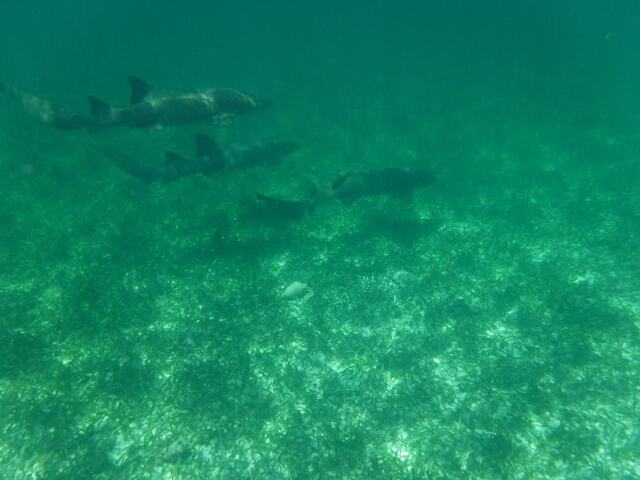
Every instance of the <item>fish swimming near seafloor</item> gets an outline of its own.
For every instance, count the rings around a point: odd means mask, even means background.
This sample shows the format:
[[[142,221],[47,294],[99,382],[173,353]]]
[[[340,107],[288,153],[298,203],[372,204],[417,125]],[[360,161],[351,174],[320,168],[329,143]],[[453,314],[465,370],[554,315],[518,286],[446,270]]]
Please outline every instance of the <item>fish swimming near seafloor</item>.
[[[131,89],[130,104],[125,107],[114,107],[93,96],[89,96],[90,115],[85,115],[75,112],[6,84],[0,83],[0,92],[5,92],[23,107],[26,112],[34,116],[44,123],[63,130],[71,130],[85,128],[91,131],[99,131],[116,127],[146,128],[198,123],[224,123],[238,115],[247,113],[270,106],[272,101],[232,89],[214,88],[192,93],[162,93],[154,92],[151,86],[143,80],[133,76],[128,78]]]
[[[279,215],[288,215],[290,219],[298,219],[311,212],[320,204],[332,200],[339,200],[344,206],[349,206],[361,198],[380,195],[387,195],[400,199],[409,199],[414,191],[424,188],[435,182],[436,178],[432,171],[424,169],[400,168],[386,168],[366,171],[344,173],[336,178],[325,188],[314,187],[308,199],[296,200],[283,199],[269,196],[259,193],[257,195],[258,200]]]
[[[152,163],[142,162],[130,155],[120,154],[111,148],[102,150],[109,159],[122,170],[132,176],[148,183],[156,181],[172,182],[184,177],[201,174],[206,176],[210,176],[223,170],[234,170],[260,166],[270,167],[279,163],[283,157],[295,151],[300,147],[299,143],[289,140],[273,140],[258,142],[250,144],[233,144],[227,147],[219,147],[214,139],[204,134],[195,134],[195,151],[193,156],[183,156],[171,151],[165,151],[165,163]]]
[[[164,93],[154,92],[150,84],[140,78],[129,76],[131,91],[130,104],[125,107],[114,107],[92,96],[88,96],[95,129],[103,129],[120,126],[138,128],[158,127],[184,124],[203,123],[215,123],[224,122],[238,115],[269,107],[272,103],[270,100],[231,89],[223,88],[214,88],[192,93]]]

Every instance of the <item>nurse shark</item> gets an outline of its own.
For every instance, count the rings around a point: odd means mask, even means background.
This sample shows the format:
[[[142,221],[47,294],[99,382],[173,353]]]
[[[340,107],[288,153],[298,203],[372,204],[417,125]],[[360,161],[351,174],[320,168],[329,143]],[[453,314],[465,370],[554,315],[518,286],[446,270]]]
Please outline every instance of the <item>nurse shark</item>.
[[[270,100],[236,90],[225,88],[213,88],[191,93],[167,93],[155,92],[147,82],[137,77],[130,76],[129,80],[131,93],[129,105],[124,107],[114,107],[93,96],[89,96],[91,115],[96,129],[103,129],[121,126],[135,128],[162,127],[175,125],[212,122],[216,123],[225,122],[238,115],[244,114],[272,106]]]
[[[34,116],[44,123],[62,130],[72,130],[85,128],[91,131],[99,131],[116,127],[145,128],[200,123],[225,123],[236,116],[269,107],[272,103],[270,100],[236,90],[225,88],[212,88],[192,93],[167,93],[155,92],[147,82],[137,77],[130,76],[129,81],[131,92],[129,105],[122,107],[114,107],[93,96],[89,96],[90,114],[86,115],[73,111],[4,83],[0,83],[0,92],[4,92],[23,107],[27,113]]]
[[[257,198],[264,206],[280,217],[287,217],[293,220],[302,218],[306,213],[312,213],[319,204],[338,199],[345,206],[351,205],[363,197],[386,195],[400,199],[409,199],[414,191],[424,188],[434,183],[436,178],[433,172],[425,169],[403,168],[393,168],[387,168],[348,172],[341,174],[325,187],[312,186],[309,198],[300,200],[283,199],[258,193]]]
[[[142,163],[132,156],[116,152],[111,148],[102,150],[119,168],[134,177],[148,183],[156,181],[172,182],[185,177],[199,174],[209,176],[224,170],[240,170],[259,166],[270,167],[277,165],[283,158],[301,147],[299,143],[291,140],[269,140],[246,144],[234,144],[221,148],[212,137],[199,133],[194,136],[195,144],[194,155],[184,156],[172,151],[165,151],[164,163],[146,164]]]

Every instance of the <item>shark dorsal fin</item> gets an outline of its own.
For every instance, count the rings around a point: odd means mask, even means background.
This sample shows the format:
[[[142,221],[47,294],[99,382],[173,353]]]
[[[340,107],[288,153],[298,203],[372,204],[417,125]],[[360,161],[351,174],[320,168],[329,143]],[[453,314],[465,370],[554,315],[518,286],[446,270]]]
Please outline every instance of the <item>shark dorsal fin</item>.
[[[216,170],[224,169],[226,163],[223,152],[220,149],[215,141],[210,137],[204,134],[199,133],[195,135],[196,150],[195,154],[197,158],[205,160],[211,169]]]
[[[88,98],[90,106],[91,115],[96,118],[101,119],[108,117],[111,113],[111,107],[105,102],[93,96],[89,96]]]
[[[342,174],[337,177],[332,181],[331,186],[332,190],[336,190],[340,188],[345,182],[349,176],[351,172],[347,172]]]
[[[130,105],[141,103],[148,95],[152,89],[151,85],[145,81],[137,77],[133,76],[129,76],[128,78],[131,89]]]

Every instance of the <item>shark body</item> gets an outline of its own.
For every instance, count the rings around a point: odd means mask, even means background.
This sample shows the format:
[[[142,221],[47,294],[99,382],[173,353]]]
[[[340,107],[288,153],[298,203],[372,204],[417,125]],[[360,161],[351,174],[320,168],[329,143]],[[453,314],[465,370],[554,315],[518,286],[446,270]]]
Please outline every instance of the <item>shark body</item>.
[[[91,131],[99,131],[116,127],[144,128],[199,123],[221,123],[226,122],[238,115],[243,114],[271,106],[270,100],[231,89],[221,88],[214,88],[192,93],[156,93],[147,82],[136,77],[128,77],[131,89],[130,104],[124,107],[114,107],[93,96],[89,96],[90,114],[86,115],[71,110],[6,84],[0,83],[0,92],[4,92],[23,107],[26,112],[48,125],[63,130],[87,129]]]
[[[148,183],[156,181],[173,182],[185,177],[199,174],[209,176],[224,170],[238,170],[260,166],[269,167],[277,165],[283,158],[296,150],[300,147],[299,143],[289,140],[273,140],[258,142],[246,145],[242,144],[234,144],[223,149],[210,137],[200,133],[195,135],[195,153],[190,156],[183,156],[172,151],[165,151],[165,162],[158,164],[145,164],[130,156],[117,153],[110,149],[103,149],[104,153],[122,170],[132,176]]]
[[[95,129],[103,129],[121,126],[135,128],[162,127],[175,125],[211,122],[216,123],[225,122],[236,116],[268,107],[272,102],[264,98],[225,88],[213,88],[193,93],[156,93],[148,83],[136,77],[128,77],[131,89],[130,105],[123,107],[114,107],[92,96],[88,96]]]
[[[283,158],[296,150],[300,147],[299,143],[289,140],[268,140],[247,145],[241,144],[234,144],[224,149],[220,148],[212,138],[203,134],[195,134],[195,141],[196,146],[194,157],[185,157],[170,151],[165,152],[167,171],[165,180],[172,181],[187,176],[197,174],[209,175],[222,170],[240,170],[259,166],[270,167],[277,165]]]
[[[307,213],[312,213],[318,205],[333,200],[339,200],[344,206],[349,206],[361,198],[382,195],[388,195],[395,198],[408,199],[414,191],[424,188],[435,182],[436,178],[431,170],[406,168],[385,168],[363,171],[347,172],[335,178],[330,184],[323,188],[314,186],[308,199],[296,200],[277,198],[258,193],[256,198],[280,217],[288,217],[293,220],[301,218]]]

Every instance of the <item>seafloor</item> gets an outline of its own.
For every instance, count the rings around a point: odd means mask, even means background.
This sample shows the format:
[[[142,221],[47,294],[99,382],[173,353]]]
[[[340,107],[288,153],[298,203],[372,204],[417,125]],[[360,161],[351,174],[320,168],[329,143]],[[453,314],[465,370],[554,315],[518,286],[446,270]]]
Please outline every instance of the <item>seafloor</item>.
[[[640,479],[640,196],[638,192],[640,142],[637,119],[596,106],[479,89],[446,96],[433,87],[431,94],[390,104],[382,98],[354,101],[347,91],[332,104],[308,105],[304,92],[276,98],[276,108],[225,126],[158,130],[60,133],[28,118],[3,98],[0,113],[0,262],[0,477],[10,479],[394,479]],[[298,139],[304,147],[277,166],[146,185],[118,170],[103,152],[108,146],[141,158],[160,158],[165,147],[190,152],[192,133],[204,129],[224,143],[268,136]],[[327,180],[343,170],[395,166],[433,167],[439,182],[403,203],[386,197],[363,199],[350,207],[328,202],[299,222],[273,222],[252,204],[255,190],[285,196],[303,196],[305,179]],[[279,296],[293,280],[309,284],[313,297],[289,303]],[[415,276],[399,278],[401,269]]]

